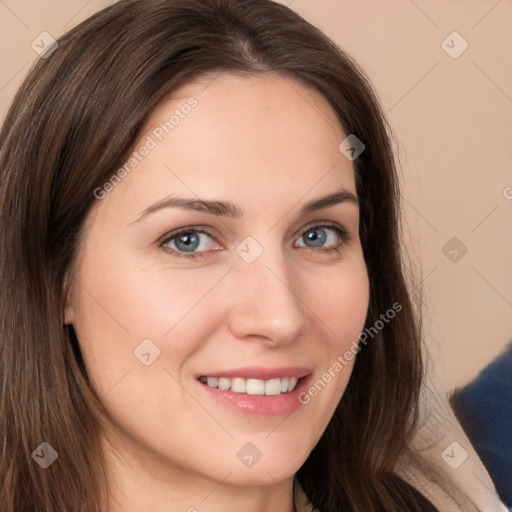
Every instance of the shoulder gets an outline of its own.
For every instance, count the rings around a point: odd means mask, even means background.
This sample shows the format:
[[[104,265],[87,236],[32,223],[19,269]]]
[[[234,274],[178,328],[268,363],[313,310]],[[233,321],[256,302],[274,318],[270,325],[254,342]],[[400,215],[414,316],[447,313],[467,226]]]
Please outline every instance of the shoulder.
[[[512,469],[512,343],[510,343],[503,352],[481,371],[475,379],[464,387],[456,389],[450,399],[452,407],[467,435],[490,475],[502,500],[510,507],[512,503],[512,487],[510,483],[510,476]]]

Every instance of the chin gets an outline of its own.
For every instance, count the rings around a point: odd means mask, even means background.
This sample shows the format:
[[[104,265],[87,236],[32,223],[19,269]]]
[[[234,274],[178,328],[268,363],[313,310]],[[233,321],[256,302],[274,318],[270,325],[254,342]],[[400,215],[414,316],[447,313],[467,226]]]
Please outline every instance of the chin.
[[[250,486],[261,485],[275,485],[276,481],[281,482],[293,477],[305,461],[308,455],[304,453],[303,457],[298,458],[296,453],[281,453],[265,458],[264,456],[251,467],[246,467],[242,464],[237,465],[228,479],[235,485],[246,485]]]

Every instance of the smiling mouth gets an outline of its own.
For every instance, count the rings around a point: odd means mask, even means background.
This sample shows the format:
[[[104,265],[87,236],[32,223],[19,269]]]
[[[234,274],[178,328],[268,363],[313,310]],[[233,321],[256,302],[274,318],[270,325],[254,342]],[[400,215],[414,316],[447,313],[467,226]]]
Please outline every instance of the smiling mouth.
[[[224,377],[209,377],[204,375],[197,378],[200,382],[212,388],[216,388],[223,391],[230,391],[237,393],[252,395],[263,395],[272,396],[289,393],[294,390],[300,378],[296,377],[289,377],[275,378],[267,380],[253,379],[247,379],[236,377],[232,378]]]

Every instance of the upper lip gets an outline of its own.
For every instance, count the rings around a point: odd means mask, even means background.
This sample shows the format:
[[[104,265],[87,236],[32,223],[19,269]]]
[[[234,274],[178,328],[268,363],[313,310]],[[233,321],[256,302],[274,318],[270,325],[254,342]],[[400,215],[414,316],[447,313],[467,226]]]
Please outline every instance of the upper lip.
[[[299,367],[287,366],[285,367],[277,367],[273,368],[265,367],[249,367],[217,371],[203,373],[197,376],[198,378],[202,376],[211,377],[218,377],[251,379],[268,380],[284,377],[295,377],[300,378],[310,374],[312,370],[306,367]]]

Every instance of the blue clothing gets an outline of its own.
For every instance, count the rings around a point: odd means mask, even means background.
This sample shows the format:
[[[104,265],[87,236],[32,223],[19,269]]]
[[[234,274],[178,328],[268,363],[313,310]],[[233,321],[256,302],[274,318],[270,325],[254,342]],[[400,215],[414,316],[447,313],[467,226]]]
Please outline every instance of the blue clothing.
[[[512,341],[507,347],[505,351],[480,372],[476,379],[462,389],[458,389],[452,394],[450,401],[458,420],[462,425],[467,435],[486,468],[492,480],[501,499],[508,508],[512,511]]]

